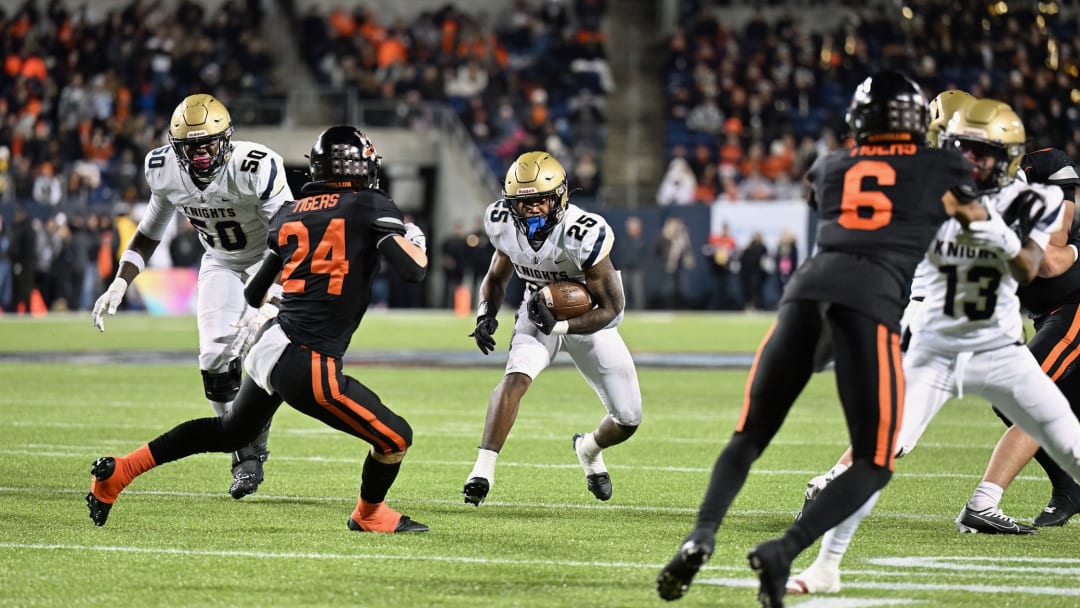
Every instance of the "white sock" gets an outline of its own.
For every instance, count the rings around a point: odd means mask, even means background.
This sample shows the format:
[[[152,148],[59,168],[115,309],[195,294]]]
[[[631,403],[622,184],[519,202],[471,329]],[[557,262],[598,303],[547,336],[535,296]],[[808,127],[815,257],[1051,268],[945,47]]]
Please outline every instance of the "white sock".
[[[488,480],[489,484],[493,485],[496,460],[498,452],[492,450],[480,449],[475,464],[468,478],[476,477],[480,477]]]
[[[968,508],[974,511],[982,511],[992,508],[997,508],[1001,500],[1003,493],[1003,488],[994,483],[983,481],[977,487],[967,504]]]
[[[602,455],[602,449],[595,440],[594,433],[591,432],[584,435],[576,444],[576,450],[579,460],[587,475],[603,473],[607,471]]]
[[[870,498],[851,515],[824,535],[818,557],[815,564],[822,561],[824,565],[838,569],[840,561],[846,552],[855,533],[862,520],[868,516],[880,496],[880,491],[873,493]]]

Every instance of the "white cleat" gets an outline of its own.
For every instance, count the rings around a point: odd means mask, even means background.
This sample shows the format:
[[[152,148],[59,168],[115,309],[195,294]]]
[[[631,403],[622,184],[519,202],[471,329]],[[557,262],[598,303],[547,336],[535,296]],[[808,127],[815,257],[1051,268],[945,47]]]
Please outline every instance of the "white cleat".
[[[790,576],[786,583],[786,590],[788,595],[822,594],[838,593],[841,588],[839,570],[822,567],[817,567],[813,564],[808,568],[798,575]]]

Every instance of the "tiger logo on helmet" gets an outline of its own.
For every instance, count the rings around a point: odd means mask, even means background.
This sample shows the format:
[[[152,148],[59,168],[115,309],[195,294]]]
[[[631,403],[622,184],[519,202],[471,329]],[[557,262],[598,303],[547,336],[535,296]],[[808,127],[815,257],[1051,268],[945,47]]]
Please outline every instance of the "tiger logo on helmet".
[[[568,191],[565,169],[549,152],[534,151],[521,154],[509,168],[505,177],[503,195],[510,209],[510,213],[517,229],[533,242],[542,242],[562,220],[568,205]],[[549,208],[545,216],[529,216],[524,208],[549,198]]]
[[[974,96],[964,91],[956,89],[952,89],[942,92],[929,102],[929,122],[927,127],[926,136],[927,145],[936,148],[940,147],[940,135],[945,129],[949,121],[956,112],[961,111],[976,100]]]
[[[988,177],[978,184],[983,190],[995,190],[1005,186],[1014,180],[1025,151],[1026,135],[1023,123],[1013,109],[1006,103],[990,99],[980,99],[972,102],[951,117],[940,139],[943,148],[951,147],[961,151],[977,146],[985,147],[992,152],[996,160],[993,169]]]
[[[221,102],[210,94],[196,94],[187,97],[176,107],[170,120],[168,138],[183,169],[200,182],[209,183],[219,175],[228,162],[232,152],[231,137],[234,131],[229,112]]]

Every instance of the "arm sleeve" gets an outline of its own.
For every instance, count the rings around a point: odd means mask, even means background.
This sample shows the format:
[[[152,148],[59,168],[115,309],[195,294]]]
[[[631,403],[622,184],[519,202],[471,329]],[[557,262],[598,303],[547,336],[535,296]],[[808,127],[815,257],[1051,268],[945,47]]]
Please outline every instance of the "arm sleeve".
[[[261,306],[268,290],[275,280],[282,267],[282,260],[275,251],[267,251],[263,259],[262,265],[256,273],[248,282],[244,290],[244,297],[249,306],[257,308]]]
[[[395,271],[405,282],[418,283],[423,280],[426,275],[426,267],[418,265],[390,234],[379,241],[378,249],[385,257]]]

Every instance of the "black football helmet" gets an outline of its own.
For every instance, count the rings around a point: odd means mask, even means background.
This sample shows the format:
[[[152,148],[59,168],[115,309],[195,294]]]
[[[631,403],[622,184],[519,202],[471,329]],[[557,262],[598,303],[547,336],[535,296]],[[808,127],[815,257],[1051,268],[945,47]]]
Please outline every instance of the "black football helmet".
[[[920,143],[924,141],[928,122],[928,112],[927,101],[918,85],[902,73],[888,69],[868,77],[856,88],[846,116],[846,121],[857,144],[864,144],[882,141],[911,141]]]
[[[316,182],[348,182],[356,189],[377,189],[379,184],[378,174],[381,160],[374,145],[366,135],[352,126],[338,125],[326,129],[315,141],[308,156],[311,181]]]

